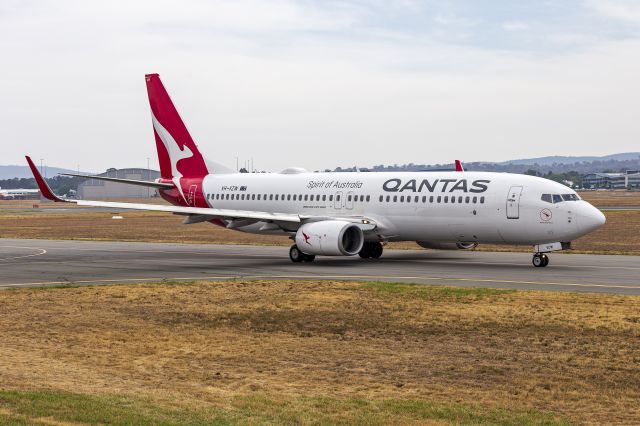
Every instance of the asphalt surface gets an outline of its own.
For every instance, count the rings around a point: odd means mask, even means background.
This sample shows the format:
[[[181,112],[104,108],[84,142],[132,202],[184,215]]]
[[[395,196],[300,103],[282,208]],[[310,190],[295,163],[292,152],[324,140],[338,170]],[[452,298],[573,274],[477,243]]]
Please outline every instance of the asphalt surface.
[[[497,253],[458,251],[421,251],[386,250],[381,259],[340,258],[318,257],[314,263],[293,264],[288,257],[288,248],[282,247],[104,242],[0,239],[0,288],[51,286],[68,284],[85,285],[97,284],[154,282],[165,280],[174,281],[244,279],[293,279],[368,280],[446,285],[562,291],[597,292],[640,295],[640,257],[563,254],[550,254],[550,265],[545,268],[534,268],[531,264],[531,253]]]

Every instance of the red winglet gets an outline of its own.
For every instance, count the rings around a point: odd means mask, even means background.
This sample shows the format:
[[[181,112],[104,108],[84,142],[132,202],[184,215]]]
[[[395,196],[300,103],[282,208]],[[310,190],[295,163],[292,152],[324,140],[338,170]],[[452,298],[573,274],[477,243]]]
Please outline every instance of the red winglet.
[[[459,160],[455,160],[456,171],[459,172],[463,172],[464,170],[462,165],[460,161]]]
[[[25,156],[34,177],[41,193],[44,197],[50,200],[57,202],[66,202],[62,199],[55,194],[53,192],[50,188],[37,169],[35,165],[29,156]]]

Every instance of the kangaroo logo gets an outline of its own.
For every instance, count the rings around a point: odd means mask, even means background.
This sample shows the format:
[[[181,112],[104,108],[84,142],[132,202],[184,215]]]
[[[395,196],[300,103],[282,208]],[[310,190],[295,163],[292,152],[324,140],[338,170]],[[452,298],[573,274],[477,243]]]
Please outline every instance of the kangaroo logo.
[[[304,242],[310,245],[312,244],[309,242],[310,238],[310,236],[303,232],[302,233],[304,240]]]
[[[168,131],[165,129],[152,113],[152,118],[153,126],[155,130],[165,146],[169,155],[171,165],[172,179],[173,182],[179,190],[180,193],[185,202],[187,202],[180,181],[183,175],[180,172],[177,167],[177,163],[181,160],[193,157],[193,153],[185,144],[181,150],[178,144]]]

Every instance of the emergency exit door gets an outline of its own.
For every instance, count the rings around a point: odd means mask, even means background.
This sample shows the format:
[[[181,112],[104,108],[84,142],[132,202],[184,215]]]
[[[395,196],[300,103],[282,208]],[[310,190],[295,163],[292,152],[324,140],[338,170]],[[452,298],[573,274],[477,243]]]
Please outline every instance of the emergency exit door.
[[[519,219],[519,209],[521,193],[523,188],[522,186],[512,186],[509,191],[506,204],[506,214],[508,219]]]

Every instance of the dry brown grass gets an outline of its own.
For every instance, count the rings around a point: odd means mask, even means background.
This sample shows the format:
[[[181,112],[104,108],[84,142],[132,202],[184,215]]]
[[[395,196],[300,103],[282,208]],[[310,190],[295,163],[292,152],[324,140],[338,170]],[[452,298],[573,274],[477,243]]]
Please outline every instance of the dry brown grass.
[[[227,408],[235,396],[268,395],[275,403],[305,396],[317,397],[438,401],[519,410],[531,408],[553,412],[580,423],[635,424],[640,423],[640,298],[630,297],[399,285],[326,282],[229,282],[217,283],[91,287],[0,292],[0,386],[5,389],[46,389],[96,395],[133,395],[185,406]]]
[[[584,199],[597,207],[609,207],[613,206],[626,207],[640,207],[640,191],[625,191],[583,191],[578,194]]]

